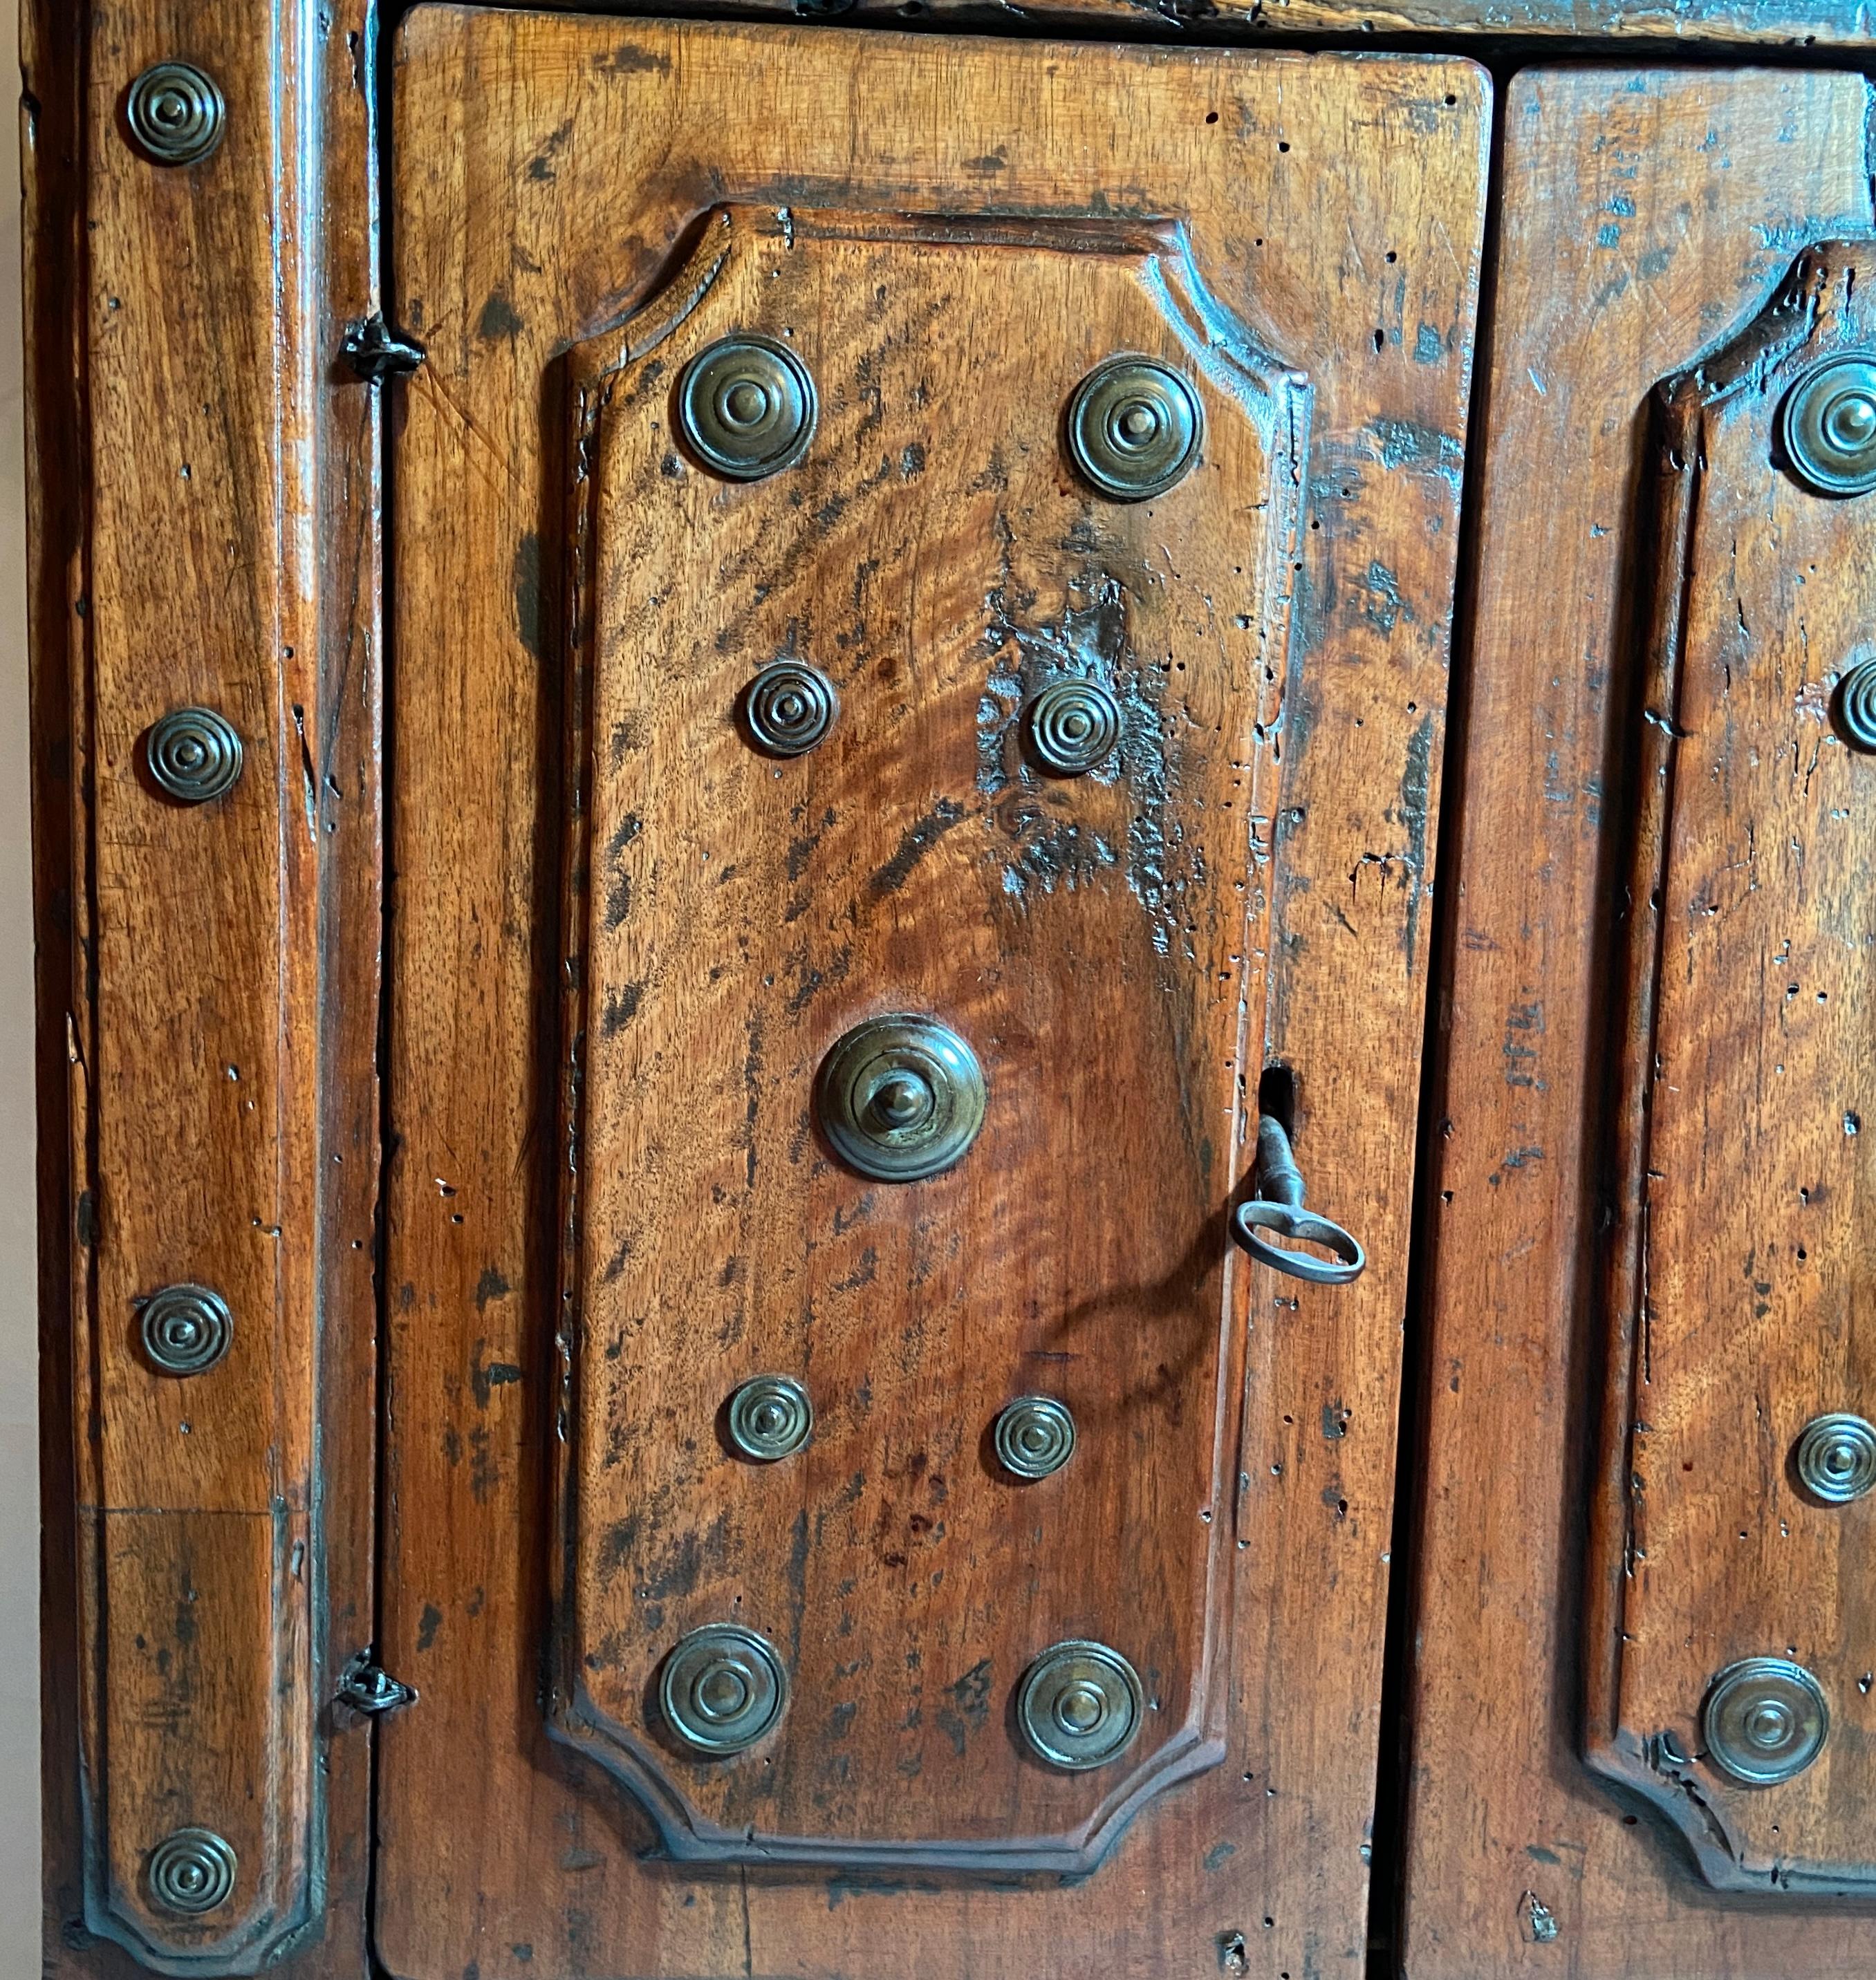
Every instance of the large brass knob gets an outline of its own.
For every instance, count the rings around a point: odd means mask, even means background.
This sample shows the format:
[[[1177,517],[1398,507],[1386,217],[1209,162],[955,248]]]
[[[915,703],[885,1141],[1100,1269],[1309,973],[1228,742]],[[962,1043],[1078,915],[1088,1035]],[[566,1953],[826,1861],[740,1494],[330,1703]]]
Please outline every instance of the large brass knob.
[[[1018,1726],[1033,1752],[1050,1765],[1071,1771],[1089,1770],[1109,1762],[1129,1745],[1139,1731],[1144,1708],[1143,1688],[1133,1666],[1122,1654],[1099,1643],[1077,1639],[1057,1643],[1036,1659],[1021,1680],[1016,1702]]]
[[[787,1708],[787,1676],[777,1652],[762,1636],[736,1625],[715,1624],[697,1628],[680,1639],[665,1661],[659,1689],[660,1706],[668,1726],[689,1746],[707,1755],[726,1756],[745,1750],[763,1738],[779,1722]]]
[[[956,1164],[974,1141],[983,1121],[986,1093],[981,1067],[968,1043],[953,1030],[934,1018],[897,1013],[866,1021],[840,1038],[823,1060],[817,1081],[817,1112],[824,1134],[840,1157],[860,1174],[884,1181],[912,1181],[937,1174]]]
[[[753,480],[774,473],[799,460],[810,440],[817,414],[817,396],[812,377],[803,361],[787,346],[767,337],[749,334],[719,340],[690,362],[680,376],[677,396],[677,422],[687,446],[702,465],[729,480]]]
[[[1794,1778],[1815,1762],[1828,1736],[1829,1716],[1827,1702],[1817,1679],[1804,1666],[1781,1658],[1755,1657],[1738,1661],[1717,1674],[1703,1707],[1702,1727],[1708,1759],[1740,1785],[1751,1787],[1772,1786]]]

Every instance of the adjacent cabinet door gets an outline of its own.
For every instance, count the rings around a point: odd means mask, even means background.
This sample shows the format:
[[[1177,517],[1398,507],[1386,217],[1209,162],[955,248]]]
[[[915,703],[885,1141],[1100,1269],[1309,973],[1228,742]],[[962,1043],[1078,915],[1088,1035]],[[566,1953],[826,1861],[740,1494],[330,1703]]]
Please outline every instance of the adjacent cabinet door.
[[[1355,1971],[1364,1959],[1420,1038],[1488,113],[1484,75],[1463,61],[1193,53],[599,20],[421,7],[395,44],[390,314],[427,353],[393,414],[386,1441],[380,1656],[418,1698],[381,1727],[374,1935],[384,1965],[411,1980],[917,1972],[928,1978]]]
[[[1868,975],[1876,957],[1876,271],[1863,78],[1833,74],[1571,69],[1525,72],[1507,92],[1503,206],[1482,473],[1444,1075],[1432,1164],[1422,1515],[1408,1708],[1413,1732],[1405,1968],[1416,1980],[1568,1973],[1581,1980],[1861,1980],[1876,1960],[1876,1327],[1869,1260],[1876,1076]]]

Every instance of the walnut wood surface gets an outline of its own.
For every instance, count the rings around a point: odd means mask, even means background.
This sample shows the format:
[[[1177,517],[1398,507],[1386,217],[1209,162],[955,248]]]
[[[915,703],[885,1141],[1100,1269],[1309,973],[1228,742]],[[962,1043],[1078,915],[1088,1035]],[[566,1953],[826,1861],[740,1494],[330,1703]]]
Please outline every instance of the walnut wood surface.
[[[1585,1635],[1608,1610],[1581,1557],[1605,1358],[1598,1344],[1597,1227],[1620,1208],[1600,1118],[1624,1023],[1615,911],[1638,786],[1622,778],[1648,699],[1637,667],[1656,576],[1643,503],[1653,387],[1726,345],[1765,308],[1804,238],[1868,231],[1865,85],[1848,76],[1575,70],[1525,72],[1511,89],[1456,848],[1458,886],[1431,1204],[1433,1243],[1424,1424],[1426,1487],[1415,1560],[1405,1965],[1414,1980],[1566,1972],[1588,1980],[1742,1980],[1868,1973],[1869,1908],[1707,1890],[1678,1833],[1592,1779],[1581,1757]],[[1772,1452],[1853,1347],[1856,1270],[1830,1244],[1843,1198],[1804,1213],[1787,1202],[1808,1161],[1854,1195],[1846,1155],[1820,1140],[1868,1054],[1817,998],[1854,974],[1831,958],[1831,902],[1861,870],[1850,764],[1809,709],[1859,617],[1867,524],[1848,504],[1829,514],[1769,467],[1756,385],[1731,414],[1704,422],[1702,493],[1687,594],[1691,688],[1676,745],[1675,864],[1661,907],[1669,1047],[1659,1171],[1663,1280],[1649,1287],[1665,1394],[1643,1408],[1648,1561],[1635,1564],[1642,1641],[1624,1647],[1622,1723],[1642,1734],[1681,1728],[1712,1668],[1736,1652],[1813,1653],[1837,1673],[1861,1669],[1856,1582],[1814,1510],[1798,1517]],[[1804,1855],[1813,1793],[1856,1793],[1824,1774],[1782,1795],[1795,1834],[1771,1803],[1718,1796],[1756,1851]],[[1867,1709],[1851,1685],[1844,1772],[1865,1767]],[[1841,1812],[1818,1848],[1844,1854]],[[1772,962],[1788,934],[1804,967]]]
[[[365,124],[355,59],[361,8],[321,17],[333,39],[311,50],[312,10],[289,6],[264,33],[235,5],[26,8],[25,156],[31,204],[35,693],[42,1036],[58,1048],[43,1068],[48,1269],[48,1396],[69,1399],[75,1437],[48,1439],[47,1583],[48,1957],[54,1971],[128,1972],[102,1934],[179,1972],[244,1971],[309,1932],[327,1957],[357,1963],[364,1870],[364,1739],[336,1740],[320,1706],[331,1670],[369,1638],[372,1337],[369,1244],[376,1161],[371,1027],[377,914],[371,415],[363,388],[331,367],[332,316],[364,311],[370,248],[362,235],[328,243],[312,219],[331,182],[363,196]],[[208,68],[228,101],[228,137],[201,166],[160,169],[131,149],[121,128],[125,91],[145,64],[178,55]],[[141,738],[157,716],[191,701],[225,710],[244,737],[245,774],[231,797],[193,811],[161,799],[141,764]],[[139,1299],[182,1277],[215,1285],[234,1312],[233,1350],[209,1373],[181,1382],[151,1370],[137,1344]],[[151,1909],[147,1852],[170,1830],[192,1824],[225,1834],[239,1856],[234,1899],[198,1921]],[[348,1474],[336,1519],[325,1523],[314,1416],[324,1457]]]
[[[994,48],[769,28],[733,75],[710,51],[738,32],[419,13],[398,224],[422,221],[401,270],[429,373],[399,407],[427,507],[402,544],[401,1171],[404,1271],[387,1281],[398,1380],[385,1511],[388,1657],[426,1704],[385,1726],[381,1948],[409,1979],[574,1972],[868,1973],[914,1958],[923,1973],[1352,1968],[1361,1956],[1430,852],[1475,263],[1483,88],[1459,63]],[[1262,866],[1274,942],[1266,1048],[1302,1074],[1299,1147],[1313,1198],[1357,1224],[1377,1252],[1350,1294],[1255,1296],[1242,1400],[1226,1764],[1150,1810],[1094,1882],[1067,1890],[967,1889],[939,1875],[696,1873],[640,1862],[650,1832],[614,1784],[544,1736],[549,1592],[564,356],[654,285],[685,224],[740,191],[775,206],[1036,207],[1194,215],[1206,280],[1258,335],[1309,374],[1316,397],[1296,663],[1269,754],[1286,759]],[[368,143],[371,49],[364,0],[260,17],[231,0],[24,1],[48,1564],[45,1638],[48,1963],[61,1973],[141,1971],[100,1932],[171,1935],[143,1906],[142,1852],[165,1828],[243,1803],[222,1822],[284,1908],[251,1910],[248,1949],[195,1969],[243,1965],[314,1914],[283,1971],[352,1975],[363,1945],[370,1739],[327,1700],[346,1659],[371,1642],[378,861],[376,400],[336,362],[342,327],[372,309],[377,241]],[[1581,1550],[1600,1385],[1592,1224],[1606,1168],[1597,1112],[1617,1032],[1613,897],[1634,799],[1617,782],[1649,578],[1640,502],[1649,391],[1748,323],[1804,241],[1867,231],[1868,91],[1851,75],[1605,70],[1527,73],[1508,114],[1465,797],[1455,834],[1417,1568],[1407,1971],[1490,1979],[1565,1970],[1578,1980],[1863,1975],[1876,1913],[1705,1889],[1677,1839],[1591,1779],[1582,1759],[1585,1593]],[[1854,1680],[1856,1565],[1778,1510],[1785,1483],[1722,1415],[1699,1431],[1685,1510],[1662,1523],[1684,1626],[1718,1636],[1741,1614],[1807,1624]],[[1750,5],[998,8],[1000,26],[1053,22],[1169,38],[1379,33],[1653,37],[1854,45],[1871,38],[1861,8]],[[185,1269],[264,1321],[221,1371],[230,1400],[181,1414],[134,1357],[132,1298]],[[160,808],[136,783],[135,742],[161,709],[191,696],[241,721],[248,774],[218,822]],[[146,61],[181,55],[212,68],[237,115],[206,167],[165,174],[124,143],[121,93]],[[1708,1659],[1665,1645],[1633,1723],[1665,1723]],[[1708,1465],[1749,1505],[1748,1572],[1705,1493]],[[1768,1451],[1811,1361],[1790,1354],[1783,1308]],[[1734,1393],[1685,1363],[1680,1437]],[[658,88],[695,91],[688,135],[648,107]],[[1755,573],[1788,576],[1761,516]]]
[[[386,1653],[424,1699],[384,1725],[378,1947],[397,1974],[873,1973],[885,1945],[924,1974],[1245,1970],[1295,1974],[1364,1956],[1364,1918],[1419,1019],[1465,390],[1479,221],[1484,82],[1465,63],[1100,51],[424,9],[397,50],[396,314],[429,348],[397,410]],[[1274,939],[1250,958],[1252,1070],[1267,1055],[1295,1068],[1298,1146],[1315,1201],[1349,1208],[1376,1260],[1355,1287],[1293,1294],[1266,1281],[1252,1301],[1239,1457],[1222,1766],[1169,1793],[1079,1885],[974,1886],[952,1875],[698,1872],[641,1859],[650,1831],[631,1798],[547,1737],[542,1686],[557,1307],[559,766],[564,684],[560,352],[616,324],[657,282],[697,220],[723,201],[767,209],[1163,217],[1186,222],[1206,285],[1315,394],[1294,659],[1263,767],[1282,764],[1281,810],[1246,820],[1265,857]],[[1034,453],[1044,412],[1013,395],[1016,364],[1046,366],[1047,406],[1103,327],[1163,341],[1139,302],[1089,291],[1085,322],[1033,266],[976,311],[985,355],[945,298],[975,293],[974,257],[895,277],[883,300],[890,341],[830,293],[809,321],[840,326],[885,380],[880,409],[897,439],[918,373],[914,295],[927,283],[935,366],[969,400],[921,417],[981,455],[998,435]],[[984,624],[982,497],[956,489],[914,564],[884,519],[928,515],[877,458],[834,454],[802,485],[827,490],[780,576],[814,605],[816,645],[843,673],[856,580],[881,586],[870,627],[904,620],[932,643],[927,689],[962,663],[946,627]],[[667,1110],[687,1078],[713,1138],[740,1087],[747,1042],[732,1017],[707,1051],[668,1012],[675,985],[777,952],[790,894],[729,909],[699,900],[684,943],[667,938],[640,1016],[668,1041],[669,1076],[653,1090]],[[907,866],[906,899],[980,904],[954,927],[870,908],[878,995],[981,972],[980,817],[958,824]],[[1201,625],[1199,576],[1225,610],[1211,532],[1231,530],[1245,561],[1265,538],[1253,514],[1186,523],[1213,485],[1243,485],[1204,470],[1165,512],[1166,603],[1129,609]],[[657,663],[694,653],[704,678],[728,681],[714,639],[776,632],[734,566],[702,586],[682,560]],[[1138,1171],[1143,1201],[1188,1188],[1148,1113],[1172,1059],[1115,1063],[1101,1097],[1111,1159]],[[922,714],[874,782],[893,827],[916,801],[977,806],[970,760]],[[912,1525],[913,1449],[860,1455],[855,1517],[878,1550],[945,1564]],[[1095,553],[1072,536],[1032,540],[1013,508],[1026,624],[1059,620],[1066,573]],[[804,940],[857,891],[865,821],[803,852]],[[844,739],[783,773],[801,789],[830,777],[914,686],[854,677]],[[624,1089],[605,1072],[591,1098],[618,1153],[589,1145],[581,1173],[647,1210],[666,1199],[630,1188]],[[1035,1230],[1019,1204],[980,1238],[995,1257],[1085,1257],[1097,1279],[1097,1231]],[[790,1077],[876,985],[820,988],[764,1082]],[[711,1408],[745,1364],[713,1347],[657,1380],[665,1405]],[[752,527],[780,487],[723,495],[683,475],[663,500],[694,507],[700,528]],[[1039,943],[1129,925],[1101,885],[1079,919],[1065,889],[1031,909]],[[700,791],[747,761],[703,739],[677,773],[697,789],[657,796],[694,820]],[[727,804],[720,832],[770,870],[773,799]],[[1038,1176],[1069,1159],[1017,1111],[992,1134]],[[604,948],[592,995],[619,998],[646,972],[626,948]],[[1076,504],[1038,462],[1022,467],[1023,500],[1066,520]],[[1206,675],[1237,660],[1230,633],[1166,643]],[[1150,521],[1113,527],[1123,579],[1149,543]],[[673,719],[700,692],[688,662],[654,705]],[[957,1374],[960,1419],[998,1370],[968,1360]],[[1123,985],[1103,990],[1103,1028],[1138,1023]],[[1113,1546],[1093,1500],[1067,1543]],[[647,1502],[673,1544],[697,1526],[684,1510]],[[830,1453],[854,1437],[830,1375]],[[868,533],[842,533],[836,497],[859,504]],[[674,1554],[670,1599],[688,1599],[688,1556]],[[855,431],[853,401],[830,399],[832,430]],[[902,1271],[899,1239],[882,1235],[875,1266]],[[1187,1478],[1166,1518],[1205,1510]],[[818,1460],[801,1477],[826,1498],[834,1482]]]

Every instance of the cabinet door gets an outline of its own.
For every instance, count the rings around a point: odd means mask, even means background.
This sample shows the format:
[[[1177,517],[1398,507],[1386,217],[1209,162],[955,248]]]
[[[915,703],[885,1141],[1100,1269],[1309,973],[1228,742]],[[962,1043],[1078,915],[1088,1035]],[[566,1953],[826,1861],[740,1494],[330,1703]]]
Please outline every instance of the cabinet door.
[[[391,239],[397,326],[427,350],[395,414],[384,1659],[419,1698],[383,1728],[376,1935],[389,1968],[412,1976],[878,1972],[888,1944],[930,1975],[1306,1971],[1362,1957],[1409,1201],[1458,492],[1481,216],[1485,81],[1464,62],[1229,56],[421,9],[396,45]],[[1229,1228],[1287,1139],[1313,1211],[1351,1227],[1372,1262],[1340,1284],[1253,1264]]]
[[[1867,1817],[1876,1786],[1876,1366],[1865,1224],[1870,1187],[1871,854],[1876,839],[1869,575],[1876,507],[1876,332],[1862,81],[1840,75],[1573,72],[1524,75],[1508,103],[1506,203],[1481,507],[1482,553],[1443,1141],[1439,1150],[1426,1504],[1416,1633],[1406,1969],[1419,1980],[1568,1970],[1587,1980],[1867,1974],[1876,1865]]]

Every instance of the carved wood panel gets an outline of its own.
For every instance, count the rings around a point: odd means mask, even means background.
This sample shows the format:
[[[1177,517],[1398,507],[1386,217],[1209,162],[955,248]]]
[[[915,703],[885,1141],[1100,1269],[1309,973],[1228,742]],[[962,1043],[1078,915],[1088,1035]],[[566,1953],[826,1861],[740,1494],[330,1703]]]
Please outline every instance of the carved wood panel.
[[[1244,1270],[1224,1228],[1256,1121],[1252,956],[1262,950],[1277,766],[1256,744],[1281,709],[1307,428],[1308,391],[1207,294],[1175,228],[725,209],[639,314],[574,356],[575,571],[587,668],[569,792],[570,1271],[565,1302],[571,1367],[560,1729],[620,1769],[684,1856],[1086,1872],[1149,1796],[1218,1761]],[[853,1025],[894,1011],[935,1013],[973,1048],[990,1093],[981,1133],[946,1174],[904,1183],[856,1174],[827,1144],[814,1074]],[[802,460],[753,486],[727,483],[688,460],[672,428],[684,368],[727,334],[783,342],[813,378],[820,415]],[[1139,503],[1102,500],[1065,458],[1064,415],[1082,377],[1119,351],[1189,374],[1202,407],[1202,453],[1176,488]],[[773,1735],[737,1757],[699,1757],[645,1703],[687,1631],[733,1623],[782,1650],[793,1694]],[[1036,1656],[1065,1639],[1118,1649],[1144,1684],[1144,1720],[1123,1754],[1086,1773],[1046,1766],[1013,1732],[1018,1681]],[[827,738],[795,759],[765,754],[738,702],[777,660],[820,669],[840,705]],[[812,1439],[783,1461],[749,1463],[723,1425],[737,1384],[779,1370],[810,1393]],[[1060,683],[1109,696],[1119,733],[1083,775],[1051,769],[1025,721]],[[992,1447],[1000,1410],[1039,1391],[1069,1409],[1073,1455],[1044,1479],[1014,1476]]]
[[[1868,235],[1868,85],[1847,74],[1639,65],[1528,68],[1506,91],[1502,213],[1475,486],[1478,576],[1465,648],[1466,714],[1455,747],[1447,1005],[1430,1149],[1421,1499],[1410,1629],[1402,1967],[1417,1980],[1503,1980],[1567,1971],[1586,1980],[1861,1980],[1870,1968],[1870,1905],[1785,1873],[1843,1860],[1834,1768],[1859,1769],[1864,1697],[1851,1521],[1799,1500],[1787,1464],[1811,1392],[1844,1394],[1854,1377],[1858,1264],[1802,1229],[1846,1213],[1788,1194],[1795,1168],[1825,1161],[1846,1181],[1867,1144],[1811,1102],[1858,1077],[1868,1045],[1838,1024],[1829,945],[1854,919],[1857,769],[1831,735],[1829,681],[1853,653],[1867,525],[1792,481],[1773,434],[1790,371],[1771,361],[1721,394],[1727,355],[1782,292],[1804,244]],[[1728,1663],[1766,1653],[1819,1662],[1843,1748],[1785,1788],[1738,1787],[1698,1759],[1708,1687]],[[1658,1085],[1645,1053],[1624,1069],[1623,907],[1647,911],[1672,1035]],[[1612,1234],[1649,1247],[1648,1383],[1632,1399],[1622,1351],[1643,1307],[1602,1283]],[[1644,801],[1663,807],[1675,886],[1655,910],[1632,889],[1634,817]],[[1618,1171],[1609,1105],[1655,1095],[1670,1158]],[[1713,451],[1665,462],[1658,383],[1687,381],[1687,419]],[[1678,712],[1641,680],[1651,608],[1687,687]],[[1638,1749],[1671,1733],[1716,1822]],[[1672,755],[1671,789],[1633,779],[1640,752]],[[1625,1445],[1637,1420],[1645,1490],[1631,1508]],[[1814,1094],[1790,1076],[1816,1050],[1831,1061]],[[1675,558],[1688,573],[1683,633],[1673,633]],[[1772,965],[1785,937],[1811,955],[1801,975]],[[1747,1250],[1776,1244],[1778,1269],[1741,1275]],[[1678,528],[1655,492],[1680,493]],[[1632,1509],[1643,1559],[1624,1551]],[[1597,1461],[1605,1404],[1614,1440]]]

